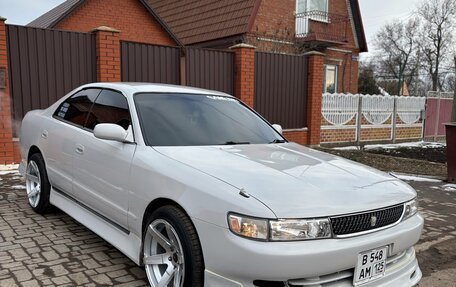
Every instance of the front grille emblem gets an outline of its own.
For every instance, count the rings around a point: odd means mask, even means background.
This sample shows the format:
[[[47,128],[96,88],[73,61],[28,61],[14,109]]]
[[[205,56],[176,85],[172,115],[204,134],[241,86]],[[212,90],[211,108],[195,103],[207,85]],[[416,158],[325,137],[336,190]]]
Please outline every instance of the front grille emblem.
[[[376,216],[372,216],[370,220],[371,227],[374,227],[376,225],[377,221],[377,217]]]

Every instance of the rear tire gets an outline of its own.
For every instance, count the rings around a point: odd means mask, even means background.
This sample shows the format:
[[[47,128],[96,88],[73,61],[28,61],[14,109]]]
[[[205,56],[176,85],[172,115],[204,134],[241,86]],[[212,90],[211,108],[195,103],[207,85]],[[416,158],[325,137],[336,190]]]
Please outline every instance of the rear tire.
[[[28,202],[31,207],[36,213],[43,214],[47,213],[51,209],[51,205],[49,200],[50,194],[50,184],[48,178],[44,160],[41,154],[35,152],[30,158],[27,165],[25,179],[26,177],[26,186]]]
[[[144,230],[143,247],[144,258],[143,259],[148,280],[152,287],[156,287],[160,284],[164,284],[168,287],[203,287],[204,281],[204,264],[202,252],[198,236],[192,223],[186,214],[180,209],[174,206],[169,205],[160,208],[153,212],[148,220]]]

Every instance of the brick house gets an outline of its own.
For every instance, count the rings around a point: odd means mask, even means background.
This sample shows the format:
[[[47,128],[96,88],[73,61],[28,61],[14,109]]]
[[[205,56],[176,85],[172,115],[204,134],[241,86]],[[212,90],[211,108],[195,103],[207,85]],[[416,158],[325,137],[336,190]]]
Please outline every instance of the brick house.
[[[258,51],[293,54],[302,54],[308,51],[319,51],[325,53],[325,67],[323,92],[345,92],[356,93],[358,89],[358,63],[359,53],[368,51],[358,0],[238,0],[222,1],[200,0],[147,0],[150,5],[167,24],[184,45],[188,45],[219,49],[227,48],[237,43],[244,43],[254,45]]]
[[[206,48],[225,49],[241,42],[252,45],[259,51],[293,54],[302,54],[308,51],[325,52],[323,92],[345,92],[356,93],[358,89],[358,63],[359,53],[367,51],[367,47],[358,0],[234,0],[224,1],[202,0],[112,0],[108,2],[101,0],[68,0],[30,23],[27,26],[87,32],[98,26],[108,26],[122,31],[121,40],[125,40],[155,44],[196,46]]]

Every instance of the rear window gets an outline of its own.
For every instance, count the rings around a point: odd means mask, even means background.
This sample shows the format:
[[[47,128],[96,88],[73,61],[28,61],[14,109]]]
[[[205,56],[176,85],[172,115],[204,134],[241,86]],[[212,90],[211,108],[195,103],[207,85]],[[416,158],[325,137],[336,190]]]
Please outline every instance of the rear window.
[[[77,93],[69,98],[60,105],[54,114],[55,117],[66,121],[82,127],[85,125],[87,117],[88,117],[91,107],[101,90],[102,89],[86,89]]]

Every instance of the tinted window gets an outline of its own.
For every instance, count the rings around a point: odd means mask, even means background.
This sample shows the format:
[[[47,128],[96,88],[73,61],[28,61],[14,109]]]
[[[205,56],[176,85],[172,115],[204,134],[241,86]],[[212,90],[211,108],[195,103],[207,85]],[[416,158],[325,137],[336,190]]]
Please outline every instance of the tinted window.
[[[55,117],[59,118],[64,120],[75,124],[79,126],[84,126],[88,115],[93,103],[98,95],[102,89],[87,89],[79,92],[72,96],[60,105],[54,114]]]
[[[267,123],[235,99],[227,97],[183,94],[144,94],[135,95],[135,102],[144,136],[148,145],[155,146],[180,146],[234,144],[258,144],[269,143],[275,140],[283,140]]]
[[[127,99],[120,93],[114,91],[108,90],[103,90],[99,95],[94,104],[91,111],[86,123],[85,127],[88,129],[93,130],[96,125],[100,123],[111,123],[121,125],[126,131],[131,123],[130,112],[129,114]]]

